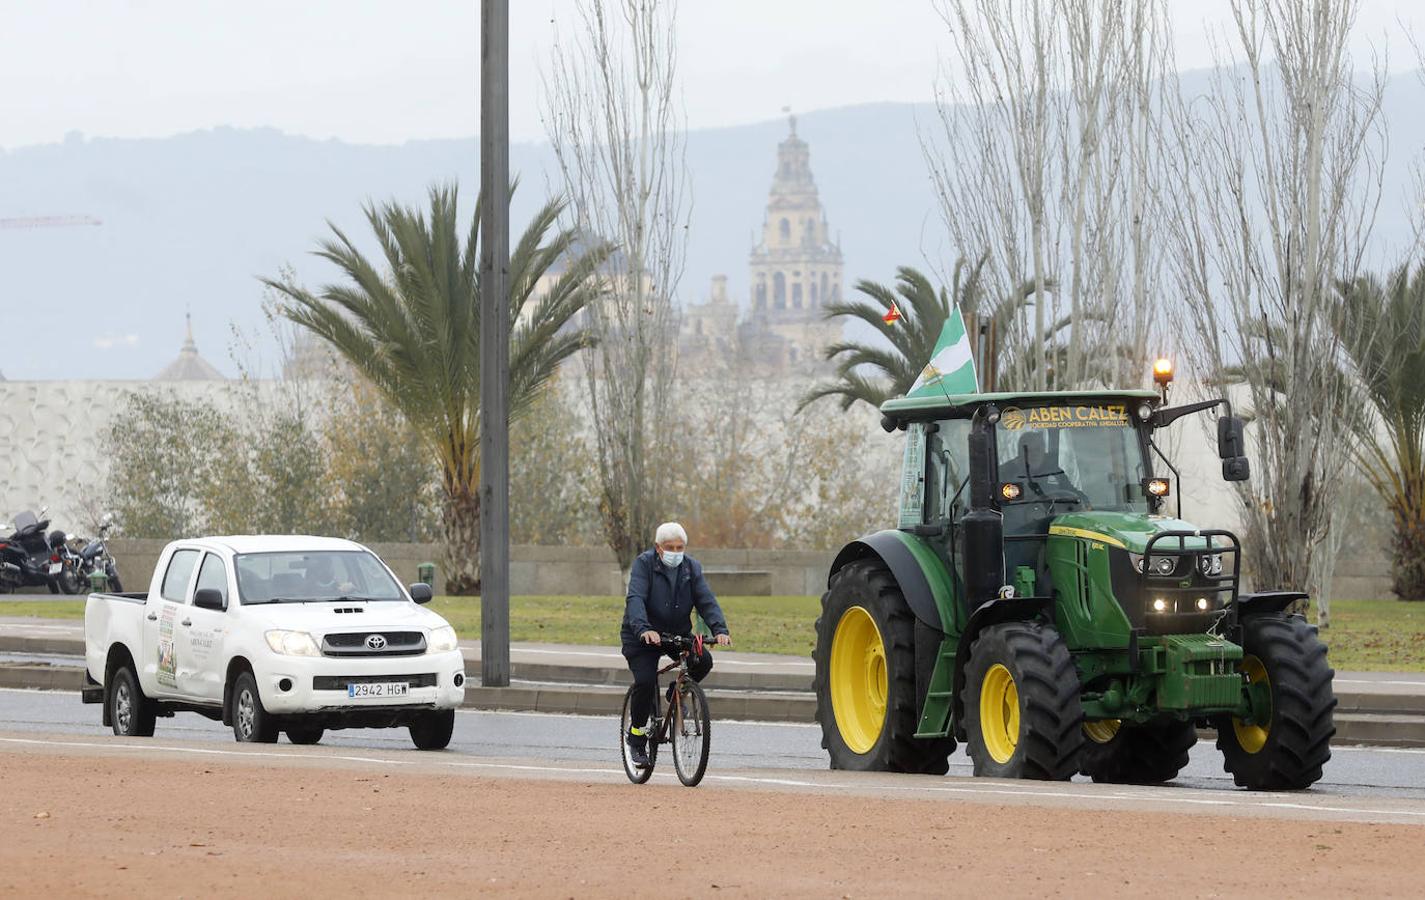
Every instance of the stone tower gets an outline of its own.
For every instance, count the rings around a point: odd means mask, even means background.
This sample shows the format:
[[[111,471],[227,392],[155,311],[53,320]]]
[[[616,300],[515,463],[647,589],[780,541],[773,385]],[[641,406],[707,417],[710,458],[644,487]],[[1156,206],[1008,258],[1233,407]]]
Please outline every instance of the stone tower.
[[[778,159],[766,209],[761,242],[751,251],[750,264],[753,321],[782,339],[782,362],[786,367],[810,369],[822,361],[822,349],[840,335],[840,325],[824,320],[824,305],[842,299],[842,254],[839,245],[831,240],[826,218],[809,165],[809,146],[797,136],[795,116],[790,116],[790,134],[778,145]]]

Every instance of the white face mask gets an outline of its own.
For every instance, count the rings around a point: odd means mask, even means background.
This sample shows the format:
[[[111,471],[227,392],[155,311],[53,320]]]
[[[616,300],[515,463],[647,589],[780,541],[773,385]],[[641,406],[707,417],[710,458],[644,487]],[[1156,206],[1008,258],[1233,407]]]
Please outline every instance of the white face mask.
[[[676,552],[664,550],[661,557],[664,564],[671,568],[676,568],[681,565],[685,555],[683,551]]]

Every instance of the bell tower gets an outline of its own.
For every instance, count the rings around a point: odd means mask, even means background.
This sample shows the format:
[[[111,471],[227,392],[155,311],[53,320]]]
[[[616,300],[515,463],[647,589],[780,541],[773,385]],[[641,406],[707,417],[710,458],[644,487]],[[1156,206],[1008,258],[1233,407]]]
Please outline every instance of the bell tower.
[[[820,349],[835,338],[840,328],[824,320],[824,305],[842,298],[842,252],[830,236],[827,219],[811,172],[809,145],[797,135],[795,116],[789,116],[789,135],[778,144],[777,163],[770,190],[760,242],[750,253],[752,317],[786,341],[786,364],[810,367],[821,360]]]

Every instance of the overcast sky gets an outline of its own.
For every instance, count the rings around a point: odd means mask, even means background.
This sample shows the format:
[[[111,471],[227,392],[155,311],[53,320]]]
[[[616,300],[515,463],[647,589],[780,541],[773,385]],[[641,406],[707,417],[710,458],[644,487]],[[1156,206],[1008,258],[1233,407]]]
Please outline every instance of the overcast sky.
[[[290,133],[372,144],[472,135],[478,119],[478,0],[249,0],[219,3],[200,0],[133,0],[129,2],[0,0],[0,148],[56,141],[73,129],[91,136],[154,137],[220,125],[275,127]],[[683,0],[680,10],[680,48],[688,121],[693,128],[738,124],[775,117],[784,105],[800,111],[875,101],[930,100],[938,53],[950,47],[944,26],[926,0]],[[511,127],[515,140],[539,139],[539,67],[546,64],[553,18],[568,17],[572,0],[512,0]],[[1365,53],[1389,40],[1392,69],[1413,67],[1413,53],[1401,36],[1396,19],[1425,19],[1412,0],[1365,0],[1357,31],[1357,51]],[[1225,24],[1227,0],[1170,0],[1181,67],[1200,67],[1210,62],[1204,24]]]

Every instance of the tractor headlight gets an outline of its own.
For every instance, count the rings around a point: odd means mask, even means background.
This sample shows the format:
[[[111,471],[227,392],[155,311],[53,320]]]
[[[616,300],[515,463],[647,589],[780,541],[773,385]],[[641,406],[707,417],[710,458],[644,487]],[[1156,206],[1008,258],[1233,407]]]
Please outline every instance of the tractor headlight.
[[[1147,574],[1159,576],[1171,576],[1177,568],[1177,556],[1168,556],[1154,555],[1149,562]],[[1129,553],[1130,560],[1135,570],[1141,574],[1146,573],[1143,554]]]
[[[1223,560],[1221,554],[1209,554],[1198,557],[1198,566],[1199,570],[1203,575],[1210,576],[1217,576],[1221,574],[1223,570]]]
[[[1158,598],[1153,600],[1152,605],[1155,612],[1165,612],[1168,608],[1168,602],[1163,598]]]

